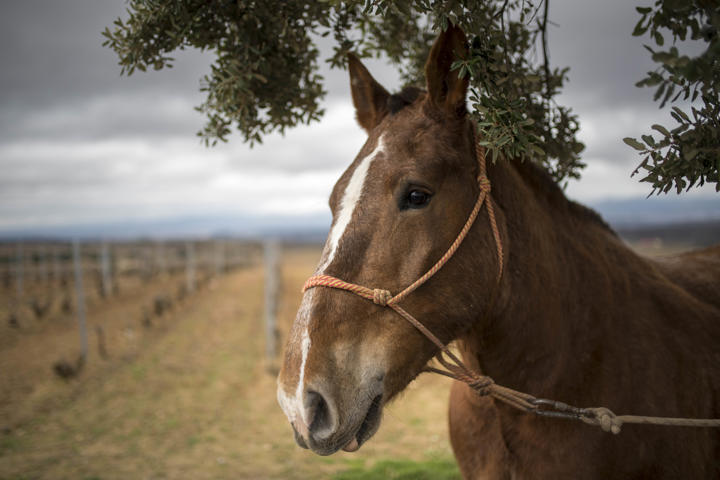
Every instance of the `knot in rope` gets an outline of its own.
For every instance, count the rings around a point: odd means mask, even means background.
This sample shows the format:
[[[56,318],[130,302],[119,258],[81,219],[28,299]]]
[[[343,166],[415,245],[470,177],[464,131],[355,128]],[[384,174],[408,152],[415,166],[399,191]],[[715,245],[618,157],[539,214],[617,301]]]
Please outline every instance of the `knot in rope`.
[[[477,376],[472,382],[468,382],[468,386],[476,392],[480,396],[486,396],[491,393],[491,389],[494,384],[494,382],[492,378],[485,376]]]
[[[477,180],[479,187],[481,191],[487,193],[485,194],[489,194],[491,190],[491,184],[489,179],[484,173],[479,176],[478,176]]]
[[[595,408],[590,408],[586,409],[591,415],[586,417],[582,417],[582,420],[587,423],[600,426],[604,432],[611,432],[614,434],[619,434],[623,423],[612,411],[604,407],[599,407]]]
[[[392,295],[390,291],[383,289],[373,289],[373,297],[372,299],[375,304],[382,306],[386,306],[392,297]]]

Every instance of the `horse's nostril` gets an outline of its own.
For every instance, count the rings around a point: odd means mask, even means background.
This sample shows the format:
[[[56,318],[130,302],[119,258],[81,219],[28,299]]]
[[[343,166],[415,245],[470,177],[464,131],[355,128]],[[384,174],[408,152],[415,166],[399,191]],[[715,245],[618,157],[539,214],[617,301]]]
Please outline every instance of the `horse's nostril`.
[[[309,433],[315,437],[322,437],[333,433],[334,429],[333,422],[330,410],[326,401],[320,393],[313,391],[307,391],[305,398],[305,406],[308,424]]]

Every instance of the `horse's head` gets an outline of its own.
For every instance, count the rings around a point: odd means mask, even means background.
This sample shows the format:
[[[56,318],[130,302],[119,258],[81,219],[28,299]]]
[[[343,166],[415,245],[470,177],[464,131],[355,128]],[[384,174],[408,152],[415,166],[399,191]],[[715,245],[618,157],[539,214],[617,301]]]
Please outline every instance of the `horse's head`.
[[[360,125],[368,132],[368,139],[354,162],[339,179],[329,199],[334,221],[316,273],[330,275],[359,285],[399,292],[425,273],[447,250],[460,231],[478,197],[477,168],[472,127],[466,116],[467,78],[458,78],[457,71],[450,71],[454,59],[467,53],[465,35],[453,26],[436,40],[426,64],[427,91],[409,89],[391,96],[355,57],[349,59],[352,96]],[[330,454],[340,449],[354,451],[377,431],[383,405],[417,376],[438,348],[394,312],[345,291],[327,288],[314,288],[306,290],[289,338],[278,383],[278,400],[295,430],[297,443],[320,454]],[[456,255],[433,279],[403,300],[402,305],[445,343],[457,338],[468,326],[469,321],[487,306],[486,298],[494,283],[496,262],[486,224],[476,225]],[[487,292],[477,292],[477,285],[488,285]]]

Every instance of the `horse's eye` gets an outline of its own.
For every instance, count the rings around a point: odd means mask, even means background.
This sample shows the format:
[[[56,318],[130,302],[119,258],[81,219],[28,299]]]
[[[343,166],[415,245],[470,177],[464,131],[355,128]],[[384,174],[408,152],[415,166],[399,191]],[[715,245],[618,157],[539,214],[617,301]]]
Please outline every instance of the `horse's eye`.
[[[407,206],[410,208],[421,208],[428,204],[432,195],[424,191],[420,190],[411,190],[407,195]]]

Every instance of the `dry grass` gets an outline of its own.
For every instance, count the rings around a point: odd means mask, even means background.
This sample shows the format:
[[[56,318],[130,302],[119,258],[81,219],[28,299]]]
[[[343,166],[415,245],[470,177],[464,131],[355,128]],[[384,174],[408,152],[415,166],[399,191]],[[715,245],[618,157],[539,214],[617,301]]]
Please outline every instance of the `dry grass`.
[[[34,343],[16,341],[12,355],[7,347],[0,351],[0,388],[33,384],[32,391],[0,396],[3,400],[3,422],[14,427],[0,434],[0,478],[87,479],[166,478],[173,479],[262,478],[323,478],[350,469],[354,478],[363,478],[364,467],[387,473],[387,459],[438,462],[452,466],[446,426],[446,409],[449,384],[444,378],[424,376],[409,387],[405,395],[388,408],[380,432],[357,453],[320,457],[296,447],[287,423],[275,400],[275,378],[267,373],[263,356],[262,293],[262,269],[255,267],[227,275],[189,300],[157,329],[164,333],[144,337],[128,355],[110,358],[105,365],[95,356],[80,378],[67,383],[52,378],[47,365],[37,366],[32,359],[56,344],[33,336]],[[286,332],[300,299],[299,287],[312,270],[319,254],[316,249],[298,249],[287,252],[283,262],[283,296],[280,311],[282,333]],[[91,312],[94,319],[113,325],[122,322],[123,315],[136,315],[140,308],[139,299],[125,301]],[[5,372],[13,372],[14,384],[8,380]],[[18,381],[23,375],[33,381]]]
[[[0,428],[9,428],[27,421],[39,411],[50,409],[57,401],[74,392],[76,385],[67,385],[52,373],[52,365],[60,359],[74,364],[80,352],[80,343],[75,314],[61,312],[58,305],[44,319],[34,319],[26,311],[20,310],[21,328],[13,328],[0,323],[0,364],[2,371],[0,378]],[[120,295],[103,300],[89,294],[87,323],[89,346],[89,360],[81,373],[84,379],[108,374],[122,364],[135,358],[155,338],[171,327],[174,321],[173,313],[165,313],[161,319],[151,314],[155,296],[173,296],[184,279],[177,276],[162,276],[149,283],[132,285],[133,278],[124,283]],[[107,361],[99,357],[99,344],[96,328],[101,327],[105,337],[104,347],[110,357]],[[151,325],[143,325],[144,311],[150,312]],[[59,295],[53,291],[56,305],[65,294]],[[183,303],[176,302],[174,307],[176,311],[183,308]],[[47,295],[47,291],[37,291],[35,295]],[[0,302],[7,305],[11,302]]]

